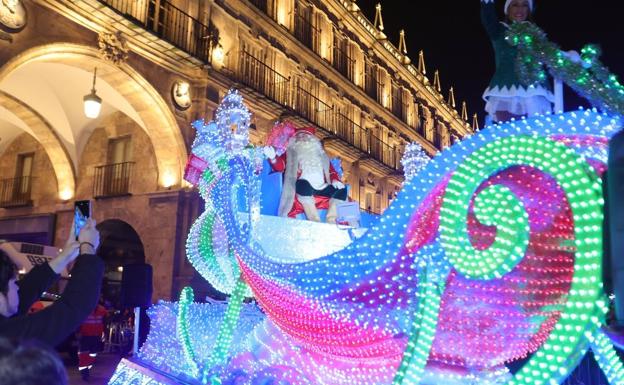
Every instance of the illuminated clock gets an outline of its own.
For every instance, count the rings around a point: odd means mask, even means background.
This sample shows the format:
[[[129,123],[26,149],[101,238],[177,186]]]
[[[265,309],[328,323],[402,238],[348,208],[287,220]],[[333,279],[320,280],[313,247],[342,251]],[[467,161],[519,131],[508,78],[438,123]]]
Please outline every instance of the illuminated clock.
[[[184,111],[190,107],[192,103],[190,91],[190,87],[189,83],[182,81],[178,81],[173,84],[172,91],[172,98],[176,107],[180,110]]]

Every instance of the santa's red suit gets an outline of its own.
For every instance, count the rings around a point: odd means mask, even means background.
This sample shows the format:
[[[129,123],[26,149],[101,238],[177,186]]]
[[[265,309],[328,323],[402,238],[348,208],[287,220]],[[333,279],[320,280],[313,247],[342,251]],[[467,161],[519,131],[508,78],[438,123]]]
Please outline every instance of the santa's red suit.
[[[277,215],[293,217],[304,211],[307,218],[313,221],[321,221],[316,208],[327,209],[326,221],[333,224],[336,219],[336,204],[347,199],[347,191],[325,152],[319,139],[315,137],[313,127],[298,128],[296,133],[289,141],[285,152],[277,157],[270,157],[271,168],[275,171],[284,173],[283,187]]]

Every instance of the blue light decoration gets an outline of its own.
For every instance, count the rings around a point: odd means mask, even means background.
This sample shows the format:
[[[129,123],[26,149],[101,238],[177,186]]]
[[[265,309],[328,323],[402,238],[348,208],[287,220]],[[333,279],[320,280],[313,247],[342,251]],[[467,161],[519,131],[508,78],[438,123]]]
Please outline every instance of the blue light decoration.
[[[156,373],[151,372],[148,370],[127,360],[123,359],[117,367],[110,380],[107,384],[112,385],[125,385],[129,384],[152,385],[173,385],[177,383],[173,380],[164,378]]]
[[[622,384],[623,367],[600,328],[607,309],[601,281],[602,200],[600,174],[605,171],[604,153],[608,138],[623,125],[620,118],[590,110],[543,116],[489,127],[441,152],[408,182],[379,221],[353,242],[318,253],[322,240],[292,235],[301,243],[282,241],[282,255],[273,255],[279,247],[264,247],[276,231],[322,231],[336,226],[260,216],[259,205],[261,150],[248,145],[242,125],[250,120],[239,95],[234,90],[227,95],[213,122],[197,124],[198,134],[193,147],[192,175],[201,175],[197,182],[207,208],[190,230],[186,254],[201,275],[222,292],[232,295],[228,303],[192,304],[192,292],[186,288],[179,304],[161,303],[151,310],[152,330],[139,358],[162,372],[203,383],[239,384],[328,385],[506,384],[547,385],[561,383],[591,347],[611,384]],[[522,368],[512,375],[504,365],[530,356]],[[315,252],[302,254],[301,242]],[[255,299],[246,305],[244,297]]]

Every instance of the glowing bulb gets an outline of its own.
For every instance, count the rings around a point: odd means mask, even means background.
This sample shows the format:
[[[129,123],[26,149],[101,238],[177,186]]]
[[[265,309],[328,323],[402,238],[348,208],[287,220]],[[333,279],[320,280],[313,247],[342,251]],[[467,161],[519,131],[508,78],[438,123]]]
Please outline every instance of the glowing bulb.
[[[65,201],[70,200],[73,196],[73,192],[71,188],[67,187],[62,190],[61,190],[59,194],[59,198],[63,201]]]
[[[166,170],[163,174],[162,179],[162,185],[163,187],[168,189],[175,185],[177,182],[177,178],[174,172],[170,170]]]

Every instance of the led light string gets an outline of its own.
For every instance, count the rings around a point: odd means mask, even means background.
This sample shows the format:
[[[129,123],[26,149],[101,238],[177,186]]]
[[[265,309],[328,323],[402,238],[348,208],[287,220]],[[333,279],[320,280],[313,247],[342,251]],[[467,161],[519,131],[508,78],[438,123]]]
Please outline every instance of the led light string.
[[[182,343],[183,353],[187,362],[191,368],[191,372],[190,375],[195,378],[199,376],[200,372],[200,367],[198,363],[197,356],[193,347],[189,331],[188,312],[189,306],[194,300],[194,295],[192,287],[184,287],[181,293],[178,305],[178,312],[176,326],[177,324],[177,337]]]
[[[491,153],[489,149],[499,149],[499,143],[495,142],[483,150],[489,155],[495,155],[491,161],[486,160],[487,169],[474,167],[482,157],[481,153],[476,153],[474,158],[470,158],[456,170],[448,185],[441,212],[440,234],[442,244],[454,268],[469,278],[482,279],[498,278],[512,270],[524,255],[528,244],[529,233],[528,218],[523,205],[508,188],[500,185],[494,185],[482,191],[475,199],[474,211],[480,223],[497,227],[496,239],[490,247],[484,250],[475,250],[467,236],[466,219],[468,215],[469,200],[478,185],[494,171],[509,166],[512,160],[505,164],[498,164],[497,150]]]
[[[443,251],[438,247],[432,245],[422,249],[430,258],[429,262],[420,268],[425,271],[419,275],[423,276],[419,283],[419,312],[413,319],[408,343],[403,355],[402,361],[393,380],[393,385],[416,385],[420,384],[430,353],[437,326],[441,298],[441,294],[444,290],[450,266],[442,261],[446,258]]]
[[[537,83],[541,83],[547,78],[540,68],[542,63],[547,65],[552,75],[564,81],[580,95],[586,98],[594,105],[615,113],[624,114],[624,87],[617,79],[598,59],[601,53],[595,45],[587,45],[581,50],[582,56],[581,63],[575,62],[563,53],[557,45],[549,41],[544,31],[531,22],[513,23],[506,33],[506,39],[513,45],[518,47],[521,54],[517,60],[518,74],[520,79],[524,79],[527,87]]]
[[[108,383],[108,385],[144,384],[147,385],[169,385],[156,380],[147,374],[145,374],[131,366],[122,361],[117,367],[111,378]]]
[[[475,195],[493,185],[503,185],[515,194],[523,203],[529,218],[531,237],[525,256],[513,271],[498,279],[473,281],[456,274],[451,275],[444,294],[440,320],[430,360],[446,365],[484,370],[524,357],[539,347],[554,326],[569,290],[573,272],[573,254],[560,247],[547,247],[573,237],[573,227],[566,225],[571,219],[571,213],[565,197],[552,178],[534,169],[524,166],[514,166],[493,175],[480,186]],[[477,249],[490,247],[497,232],[495,227],[480,224],[473,214],[469,214],[467,221],[471,241]]]
[[[405,181],[409,182],[412,178],[418,174],[431,159],[422,148],[420,144],[416,142],[411,142],[406,145],[405,150],[402,157],[400,161],[404,171],[404,175]]]
[[[216,341],[210,360],[207,362],[206,367],[211,368],[216,365],[222,365],[226,362],[231,345],[235,328],[239,318],[245,294],[248,288],[244,280],[240,279],[237,282],[236,286],[229,299],[228,306],[224,319],[219,326],[219,330]]]
[[[624,366],[613,346],[609,338],[599,329],[600,325],[597,321],[597,325],[593,332],[589,332],[586,334],[590,342],[593,351],[599,365],[608,380],[610,385],[624,385]]]
[[[489,157],[494,156],[493,163],[519,161],[548,171],[563,187],[571,203],[575,221],[576,244],[575,276],[566,308],[547,341],[512,380],[510,384],[543,384],[549,381],[569,354],[566,347],[577,345],[582,335],[583,325],[589,321],[582,314],[578,314],[577,308],[592,308],[599,305],[601,287],[596,282],[596,277],[600,278],[600,252],[601,232],[601,192],[598,178],[594,175],[592,179],[588,178],[593,172],[570,150],[547,140],[528,137],[512,137],[499,140],[496,147],[488,145],[477,152]],[[478,278],[488,274],[481,266],[467,265],[460,265],[468,275]],[[453,253],[455,249],[444,244],[453,240],[443,235],[442,240],[448,253]],[[539,367],[539,375],[534,375],[535,369]],[[545,355],[549,355],[552,359],[545,361]],[[560,348],[563,341],[567,342],[563,349]],[[456,258],[450,257],[455,267]],[[497,260],[498,264],[503,264],[504,260]]]
[[[385,338],[362,340],[359,332],[348,334],[343,340],[330,337],[358,325],[364,330],[378,324],[389,331],[409,330],[405,327],[412,311],[423,304],[416,298],[411,298],[408,306],[395,310],[391,316],[381,316],[384,322],[369,323],[365,312],[379,314],[399,303],[396,296],[391,295],[395,290],[415,293],[420,287],[416,279],[409,280],[408,274],[401,275],[401,269],[409,271],[413,263],[418,263],[414,256],[426,243],[410,252],[404,252],[407,230],[412,222],[413,214],[431,194],[448,173],[464,162],[464,158],[497,137],[509,137],[523,132],[562,135],[574,133],[583,134],[606,135],[618,126],[617,120],[589,111],[554,118],[544,117],[533,121],[511,123],[493,130],[486,130],[444,152],[420,172],[420,184],[408,183],[387,212],[367,235],[344,250],[319,260],[293,266],[271,263],[251,241],[250,220],[245,225],[236,213],[233,192],[245,188],[243,180],[253,180],[253,168],[250,156],[244,154],[229,161],[226,171],[231,176],[220,179],[210,193],[211,198],[224,197],[225,205],[215,204],[222,224],[225,237],[244,265],[243,272],[256,293],[266,290],[263,306],[267,312],[290,335],[294,335],[315,353],[352,355],[353,362],[369,359],[376,360],[392,352],[378,344]],[[574,243],[561,248],[552,242],[560,237],[556,231],[566,234],[570,226],[562,219],[551,232],[555,238],[529,241],[527,248],[527,258],[535,251],[534,263],[541,263],[538,248],[564,254],[566,247],[574,250]],[[545,287],[552,286],[555,290],[543,297],[531,303],[536,309],[533,314],[538,315],[540,307],[561,296],[561,286],[544,280],[537,284]],[[360,342],[377,347],[363,349],[355,346],[345,349],[334,344]],[[538,269],[521,261],[517,268],[527,274],[534,274]],[[570,270],[562,269],[554,273],[565,276]],[[342,326],[330,320],[338,317],[344,322]],[[473,290],[480,290],[484,287],[475,284]],[[491,237],[486,229],[482,238]],[[485,189],[478,196],[489,193]],[[487,211],[487,207],[475,209]],[[532,208],[528,207],[525,212],[531,212]]]

